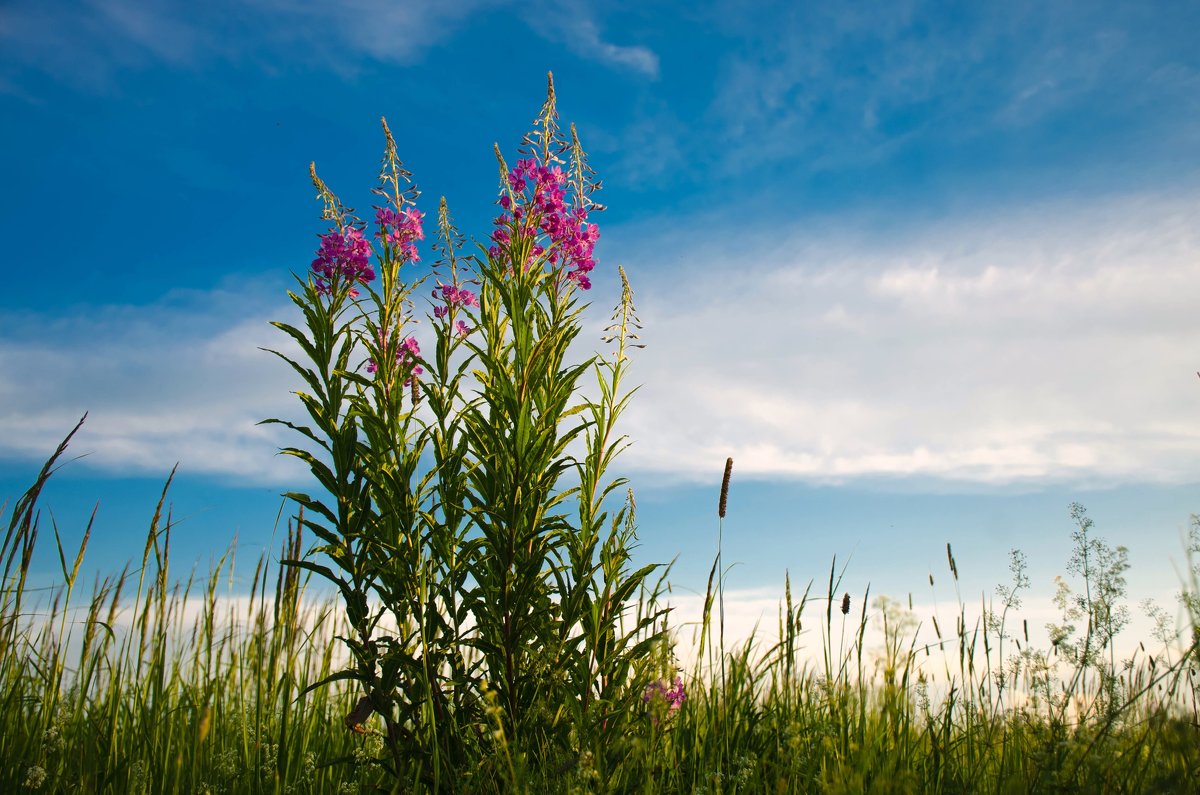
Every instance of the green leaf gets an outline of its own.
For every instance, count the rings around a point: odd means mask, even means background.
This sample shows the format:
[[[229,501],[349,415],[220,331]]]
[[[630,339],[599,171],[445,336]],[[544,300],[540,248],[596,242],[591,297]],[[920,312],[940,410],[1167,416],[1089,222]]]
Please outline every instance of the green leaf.
[[[349,669],[336,672],[313,683],[301,690],[297,697],[296,702],[301,697],[321,687],[340,681],[364,681],[362,676],[356,669]]]

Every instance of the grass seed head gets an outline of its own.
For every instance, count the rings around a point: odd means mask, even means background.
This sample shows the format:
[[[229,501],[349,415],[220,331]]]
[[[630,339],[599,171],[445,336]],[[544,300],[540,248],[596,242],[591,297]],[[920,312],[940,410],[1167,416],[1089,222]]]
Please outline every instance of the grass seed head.
[[[724,518],[726,514],[728,492],[733,462],[732,458],[728,457],[726,463],[720,492],[719,505],[719,518]]]

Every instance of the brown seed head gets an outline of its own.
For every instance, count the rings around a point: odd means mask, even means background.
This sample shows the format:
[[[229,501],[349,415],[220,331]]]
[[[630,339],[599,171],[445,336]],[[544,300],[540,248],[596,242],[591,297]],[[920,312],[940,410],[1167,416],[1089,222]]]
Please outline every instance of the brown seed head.
[[[850,597],[849,593],[845,593],[843,597],[841,607],[841,611],[843,615],[847,615],[850,610]]]
[[[726,514],[728,491],[733,462],[731,457],[726,460],[726,463],[720,492],[719,505],[719,518],[724,518]]]

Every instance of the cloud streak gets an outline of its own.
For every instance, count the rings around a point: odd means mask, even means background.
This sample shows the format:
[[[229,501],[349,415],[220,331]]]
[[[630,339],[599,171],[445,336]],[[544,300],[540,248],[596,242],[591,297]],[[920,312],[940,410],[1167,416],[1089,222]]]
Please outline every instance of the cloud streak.
[[[718,4],[712,16],[730,20],[730,34],[739,37],[744,45],[723,55],[708,116],[725,141],[753,141],[753,145],[732,147],[718,158],[723,173],[736,174],[752,168],[800,158],[814,171],[851,167],[886,160],[918,141],[953,146],[976,140],[1013,135],[1051,120],[1068,127],[1082,105],[1098,113],[1110,124],[1166,127],[1161,120],[1194,117],[1193,93],[1185,88],[1198,76],[1192,48],[1174,32],[1195,25],[1194,12],[1162,13],[1145,8],[1110,7],[1099,17],[1094,6],[1017,3],[950,10],[918,0],[860,12],[841,6],[814,6],[786,13],[732,11],[731,4]]]
[[[544,38],[560,42],[581,58],[656,77],[659,57],[646,47],[616,44],[601,37],[599,27],[590,10],[578,4],[567,11],[552,5],[533,14],[528,7],[505,0],[462,0],[450,4],[433,0],[347,0],[336,4],[291,2],[287,0],[252,0],[246,3],[217,0],[200,7],[168,0],[87,0],[66,10],[53,3],[16,0],[0,10],[0,41],[6,49],[7,70],[36,70],[88,91],[103,94],[117,93],[128,72],[165,65],[184,70],[203,70],[213,63],[252,64],[267,72],[277,71],[280,63],[318,65],[344,75],[353,75],[363,66],[362,57],[381,63],[408,65],[421,61],[431,49],[453,38],[472,17],[490,10],[510,7]],[[29,99],[18,87],[21,82],[0,70],[0,91]]]
[[[638,72],[652,78],[658,78],[660,65],[658,55],[647,47],[636,45],[620,45],[604,39],[601,34],[598,24],[586,4],[575,2],[544,3],[536,4],[524,12],[523,16],[531,28],[547,39],[562,43],[578,56]]]
[[[165,473],[179,461],[185,471],[266,482],[295,481],[304,471],[295,461],[273,454],[284,441],[278,429],[256,425],[266,416],[294,417],[294,377],[272,355],[259,350],[259,346],[289,351],[288,340],[266,324],[270,318],[291,316],[285,304],[269,306],[248,301],[235,290],[220,289],[209,293],[174,293],[154,305],[93,307],[53,319],[26,313],[4,316],[2,327],[11,332],[0,338],[0,424],[4,437],[0,456],[43,460],[85,411],[90,417],[72,448],[87,455],[85,465],[118,473]]]
[[[1150,198],[1133,196],[1090,203],[1049,203],[872,233],[865,219],[814,233],[798,222],[788,231],[725,227],[711,218],[676,220],[680,234],[654,237],[632,227],[606,230],[606,244],[619,246],[632,281],[647,348],[634,351],[625,389],[641,384],[619,426],[633,442],[619,464],[664,481],[707,482],[713,462],[732,454],[743,476],[841,484],[859,478],[921,478],[971,484],[1189,482],[1200,469],[1200,433],[1195,424],[1199,338],[1191,297],[1200,292],[1200,198],[1189,196]],[[0,337],[0,455],[41,458],[84,410],[93,411],[83,442],[93,450],[92,466],[162,472],[181,459],[190,470],[272,482],[295,478],[302,470],[273,454],[286,440],[278,430],[254,425],[265,416],[299,416],[291,371],[258,349],[286,342],[266,321],[290,317],[288,305],[239,297],[277,294],[275,284],[172,297],[150,307],[112,307],[64,318],[8,317],[3,329],[39,328],[39,335]],[[603,284],[584,300],[593,302],[573,358],[609,349],[600,342],[617,287]],[[415,328],[423,350],[433,350],[432,328],[425,320]],[[660,269],[667,253],[688,270]],[[586,375],[584,395],[599,397],[593,378]]]
[[[646,248],[626,260],[646,329],[632,379],[646,382],[627,412],[625,429],[637,442],[626,455],[625,465],[690,481],[707,476],[712,463],[732,453],[741,472],[763,477],[838,482],[860,477],[923,477],[987,484],[1058,480],[1094,483],[1191,480],[1200,467],[1200,432],[1195,431],[1197,330],[1189,297],[1200,288],[1200,239],[1192,223],[1200,204],[1194,197],[1171,200],[1122,199],[1095,206],[1042,205],[995,216],[921,225],[883,239],[864,238],[863,228],[815,235],[795,228],[777,245],[754,243],[780,235],[777,229],[739,229],[736,258],[721,251],[720,234],[705,235],[680,249],[677,240]],[[652,273],[649,263],[666,259],[687,262],[687,272]],[[705,229],[712,219],[691,219],[688,229]]]

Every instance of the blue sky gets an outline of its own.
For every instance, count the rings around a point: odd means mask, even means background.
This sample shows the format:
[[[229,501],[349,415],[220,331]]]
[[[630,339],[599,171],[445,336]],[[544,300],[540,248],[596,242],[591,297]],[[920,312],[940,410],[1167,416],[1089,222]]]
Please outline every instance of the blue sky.
[[[553,69],[563,122],[573,121],[604,185],[598,262],[583,338],[596,351],[626,267],[644,328],[626,386],[641,384],[621,427],[634,443],[618,462],[637,494],[643,560],[678,560],[675,583],[701,589],[716,546],[716,494],[726,455],[736,459],[725,533],[730,588],[779,594],[784,570],[803,583],[852,555],[847,586],[902,595],[943,574],[948,540],[975,595],[1005,580],[1009,547],[1030,553],[1035,591],[1048,597],[1069,553],[1069,502],[1084,502],[1103,537],[1130,546],[1134,595],[1168,596],[1200,480],[1200,332],[1193,305],[1200,286],[1200,5],[1193,3],[586,4],[574,2],[211,2],[11,0],[0,8],[0,207],[8,285],[0,294],[0,487],[12,499],[84,410],[91,414],[72,450],[88,455],[62,471],[46,496],[68,539],[100,500],[92,563],[107,570],[138,554],[156,495],[175,462],[176,561],[206,561],[236,534],[253,557],[270,540],[282,490],[303,481],[303,472],[273,451],[291,441],[257,420],[297,413],[289,373],[260,348],[283,344],[267,321],[288,317],[289,274],[308,268],[322,226],[307,171],[309,161],[347,204],[366,210],[383,145],[378,118],[386,116],[431,217],[443,194],[466,234],[487,234],[497,185],[493,141],[510,157],[544,99],[546,71]]]

